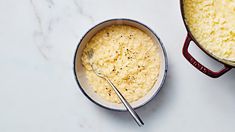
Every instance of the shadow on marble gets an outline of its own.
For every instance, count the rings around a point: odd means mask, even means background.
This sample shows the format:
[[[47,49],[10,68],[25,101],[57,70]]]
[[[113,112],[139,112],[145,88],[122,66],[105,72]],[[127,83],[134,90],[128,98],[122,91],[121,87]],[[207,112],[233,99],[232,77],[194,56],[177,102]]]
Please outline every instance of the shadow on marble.
[[[141,117],[145,123],[146,125],[151,124],[152,124],[151,120],[152,120],[157,117],[162,116],[163,113],[166,114],[166,110],[170,107],[171,103],[175,101],[173,100],[174,94],[174,87],[173,83],[171,83],[173,79],[171,75],[170,77],[171,74],[168,73],[169,76],[167,76],[166,81],[159,93],[148,103],[142,107],[136,110],[137,112]],[[98,110],[102,113],[106,114],[111,117],[118,122],[122,122],[124,124],[128,123],[128,124],[132,125],[135,123],[134,122],[132,118],[129,114],[128,112],[119,112],[103,109],[105,108],[98,108]],[[220,81],[222,79],[226,81],[222,83],[234,83],[234,85],[232,86],[235,86],[235,69],[232,69],[231,71],[220,78],[218,78],[218,80],[214,79],[210,80],[213,82]],[[234,93],[234,100],[235,98],[235,87],[227,87],[225,89],[224,87],[224,92]]]
[[[226,84],[231,84],[228,86],[232,86],[230,87],[223,87],[226,91],[227,89],[229,93],[230,92],[234,93],[234,100],[235,98],[235,68],[229,71],[223,75],[222,74],[221,78],[218,78],[219,81],[223,79],[223,82],[221,83]]]

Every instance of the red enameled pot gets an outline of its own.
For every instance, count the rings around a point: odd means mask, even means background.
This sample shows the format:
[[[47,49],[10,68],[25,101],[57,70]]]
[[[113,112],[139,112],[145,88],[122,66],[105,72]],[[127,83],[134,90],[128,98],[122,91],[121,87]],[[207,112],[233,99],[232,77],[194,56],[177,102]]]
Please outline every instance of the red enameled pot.
[[[228,62],[223,61],[217,58],[202,47],[194,37],[191,32],[185,20],[184,12],[185,13],[183,6],[184,6],[183,0],[180,0],[180,5],[182,18],[187,31],[187,36],[184,43],[183,49],[182,51],[185,58],[196,68],[203,73],[213,78],[217,78],[219,77],[230,70],[231,69],[235,67],[234,64],[232,64]],[[189,53],[188,49],[191,41],[192,41],[203,51],[208,55],[219,62],[223,64],[224,66],[221,70],[217,71],[213,71],[203,65],[199,62]]]

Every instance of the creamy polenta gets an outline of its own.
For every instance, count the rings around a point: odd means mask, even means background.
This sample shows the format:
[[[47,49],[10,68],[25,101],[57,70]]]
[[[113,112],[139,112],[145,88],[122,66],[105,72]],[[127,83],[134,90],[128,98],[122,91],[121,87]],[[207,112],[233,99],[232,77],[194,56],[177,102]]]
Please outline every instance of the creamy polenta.
[[[82,58],[82,63],[86,70],[86,73],[89,84],[93,87],[94,92],[106,100],[115,103],[120,103],[119,99],[113,90],[107,82],[103,79],[97,76],[92,70],[90,63],[103,74],[107,76],[114,84],[127,100],[128,102],[132,102],[137,100],[146,95],[153,86],[157,80],[159,75],[160,67],[160,58],[159,47],[153,40],[153,39],[144,32],[134,27],[129,26],[125,25],[113,25],[103,29],[96,34],[91,39],[86,45],[83,51]],[[88,55],[90,50],[93,50],[93,57],[90,59]]]
[[[220,59],[224,59],[231,60],[235,61],[235,0],[184,0],[184,10],[185,14],[186,22],[195,38],[200,44],[202,47]]]

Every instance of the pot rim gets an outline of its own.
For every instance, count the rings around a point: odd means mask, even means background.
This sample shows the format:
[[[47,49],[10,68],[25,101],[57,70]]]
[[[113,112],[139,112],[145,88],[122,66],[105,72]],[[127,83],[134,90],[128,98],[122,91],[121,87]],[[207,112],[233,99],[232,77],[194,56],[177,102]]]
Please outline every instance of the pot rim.
[[[181,16],[183,20],[183,22],[189,36],[192,40],[202,51],[215,60],[221,63],[230,67],[235,68],[235,63],[234,65],[227,63],[226,63],[222,61],[211,53],[201,46],[200,44],[195,38],[190,30],[190,29],[187,24],[185,20],[186,19],[185,16],[184,6],[183,1],[185,0],[180,0],[180,6]]]
[[[81,43],[87,34],[91,31],[98,26],[110,21],[119,21],[121,20],[126,21],[130,21],[139,24],[143,26],[153,34],[159,42],[159,44],[161,48],[163,53],[164,59],[165,68],[163,72],[164,72],[163,74],[162,81],[161,81],[158,89],[147,101],[136,107],[133,109],[137,109],[143,106],[148,103],[158,94],[162,87],[166,79],[168,68],[168,60],[166,51],[164,46],[162,42],[155,32],[147,26],[144,24],[138,21],[132,19],[124,18],[112,18],[114,19],[109,19],[101,22],[97,24],[88,30],[83,36],[80,40],[78,44],[74,55],[73,66],[73,70],[75,77],[75,79],[79,87],[79,88],[84,95],[92,102],[101,107],[106,109],[115,111],[124,112],[128,110],[124,109],[116,109],[105,106],[92,99],[85,91],[82,87],[78,79],[76,71],[76,67],[77,53]]]

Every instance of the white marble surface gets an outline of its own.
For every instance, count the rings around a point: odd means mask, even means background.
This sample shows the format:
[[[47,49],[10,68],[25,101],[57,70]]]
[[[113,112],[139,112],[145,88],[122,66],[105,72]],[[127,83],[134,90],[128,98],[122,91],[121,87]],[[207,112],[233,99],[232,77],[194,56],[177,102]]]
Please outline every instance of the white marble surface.
[[[212,79],[202,74],[192,67],[183,57],[181,53],[182,46],[186,33],[181,17],[178,0],[19,0],[0,0],[0,132],[90,132],[94,131],[103,132],[138,132],[142,131],[149,132],[225,132],[235,132],[235,69],[218,79]],[[163,88],[158,95],[148,104],[137,110],[145,122],[145,127],[139,128],[127,113],[123,113],[106,110],[97,106],[88,100],[79,90],[73,75],[73,59],[76,46],[84,33],[95,24],[111,18],[129,18],[137,20],[151,27],[159,36],[162,40],[166,48],[169,59],[169,70],[167,80]],[[191,51],[205,63],[209,66],[214,68],[218,68],[219,64],[212,61],[198,50],[196,46],[192,46]]]

